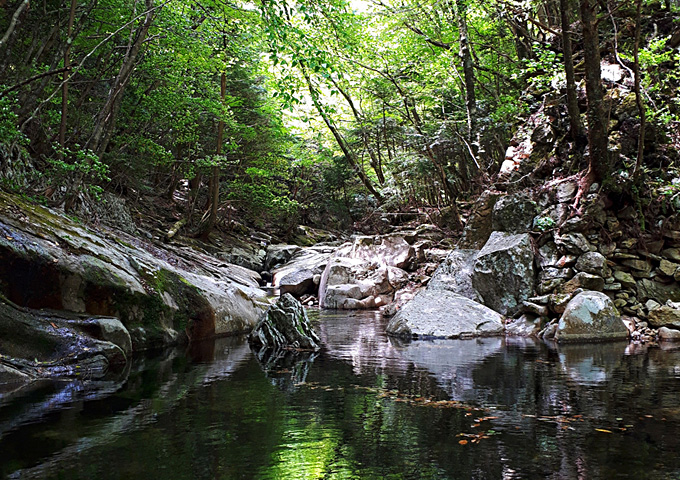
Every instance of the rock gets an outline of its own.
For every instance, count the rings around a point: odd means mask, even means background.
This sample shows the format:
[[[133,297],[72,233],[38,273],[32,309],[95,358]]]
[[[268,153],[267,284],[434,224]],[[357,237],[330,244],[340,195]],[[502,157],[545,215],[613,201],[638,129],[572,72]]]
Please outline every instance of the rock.
[[[669,277],[673,277],[677,271],[680,266],[679,264],[668,261],[668,260],[663,259],[660,261],[659,270],[660,272]]]
[[[112,365],[123,364],[127,361],[126,353],[117,345],[108,341],[102,341],[85,334],[77,325],[82,319],[77,315],[54,312],[39,311],[20,307],[0,296],[0,355],[3,365],[8,367],[5,374],[16,380],[24,379],[21,374],[30,378],[87,376],[91,378],[101,378]],[[128,335],[126,344],[130,346],[130,339]]]
[[[485,191],[478,199],[474,208],[463,231],[463,235],[458,245],[462,249],[481,249],[488,240],[492,232],[492,213],[496,202],[503,195],[497,192]]]
[[[539,305],[528,301],[524,301],[521,306],[520,311],[524,313],[529,313],[539,317],[543,316],[547,316],[549,312],[547,306],[543,305]]]
[[[571,293],[580,288],[585,290],[600,291],[604,290],[605,283],[602,277],[583,272],[580,272],[560,287],[560,293]]]
[[[408,269],[414,265],[415,255],[415,250],[406,240],[403,236],[397,235],[374,236],[363,236],[355,238],[348,256],[350,258],[379,263],[388,266],[392,266],[404,269]]]
[[[88,315],[118,318],[130,334],[133,350],[164,347],[171,343],[251,330],[268,304],[265,292],[258,288],[257,273],[223,262],[216,258],[177,244],[156,245],[118,231],[108,230],[98,233],[56,212],[0,192],[0,293],[19,306],[69,311]]]
[[[329,248],[318,248],[312,247],[299,249],[285,264],[281,265],[272,271],[272,285],[279,288],[284,278],[288,277],[286,283],[290,286],[295,285],[295,282],[305,282],[310,271],[314,288],[310,287],[308,281],[305,285],[305,292],[317,294],[318,282],[314,282],[314,276],[322,274],[332,254],[333,249]]]
[[[479,302],[479,296],[473,287],[471,278],[474,270],[474,266],[479,250],[462,250],[458,249],[451,252],[435,271],[428,285],[428,290],[448,290],[466,297]]]
[[[680,310],[664,305],[649,312],[648,319],[650,325],[656,328],[667,326],[672,326],[680,329]]]
[[[556,201],[560,203],[569,202],[573,200],[576,195],[578,188],[578,182],[571,180],[567,180],[559,183],[555,188],[555,195]]]
[[[541,329],[541,319],[532,314],[524,314],[518,318],[506,323],[505,329],[506,335],[526,337],[535,337]]]
[[[600,244],[598,250],[599,248],[600,253],[606,257],[608,257],[613,254],[617,247],[615,243],[611,242],[613,243],[602,243]]]
[[[551,267],[557,267],[559,261],[562,256],[559,252],[554,242],[547,242],[546,244],[540,247],[538,251],[537,262],[538,266],[542,268]]]
[[[314,280],[314,273],[312,270],[302,269],[289,273],[282,278],[278,283],[281,295],[289,293],[295,297],[299,297],[305,294],[317,294],[317,289]]]
[[[539,336],[540,336],[545,339],[549,340],[553,340],[557,332],[558,328],[558,324],[556,323],[552,323],[547,325],[543,331],[542,336],[539,332]]]
[[[492,219],[492,229],[495,231],[501,231],[516,234],[529,232],[533,225],[533,219],[538,213],[538,207],[525,193],[520,193],[502,197],[498,199],[493,208]]]
[[[669,341],[673,342],[676,341],[680,341],[680,330],[674,329],[669,328],[664,326],[664,327],[659,328],[658,333],[659,340],[664,341]]]
[[[637,284],[633,276],[628,273],[616,269],[613,273],[614,278],[619,282],[620,282],[623,287],[628,288],[635,288]]]
[[[586,252],[578,258],[575,267],[576,271],[584,272],[606,278],[608,269],[606,262],[606,258],[599,252]]]
[[[388,334],[396,336],[412,338],[424,337],[456,338],[498,335],[503,333],[503,317],[489,308],[462,296],[446,290],[425,290],[420,292],[408,303],[401,308],[388,324],[386,329]]]
[[[269,245],[266,251],[266,255],[264,263],[264,269],[268,271],[289,262],[295,254],[301,250],[301,247],[294,245],[276,244],[278,245]]]
[[[660,303],[664,303],[669,300],[674,301],[680,301],[680,285],[674,283],[667,285],[648,279],[642,279],[637,282],[637,298],[641,301],[645,301],[649,299],[653,299]]]
[[[609,297],[602,292],[586,291],[575,296],[569,303],[559,321],[555,339],[559,342],[587,342],[624,339],[628,338],[628,331],[613,303]]]
[[[109,342],[119,347],[127,357],[133,352],[132,340],[129,332],[119,319],[111,317],[90,317],[88,318],[69,321],[69,325],[75,326],[84,333],[96,339]]]
[[[676,262],[680,262],[680,248],[667,248],[669,249],[664,249],[661,253],[662,256]]]
[[[472,276],[472,285],[483,300],[484,304],[503,315],[511,315],[517,312],[521,303],[533,295],[535,278],[533,249],[531,239],[528,234],[513,234],[502,232],[493,232],[485,246],[479,253],[476,260]]]
[[[621,262],[622,264],[631,268],[636,271],[646,274],[650,273],[652,268],[651,264],[648,260],[636,259],[626,259]]]
[[[568,252],[574,254],[582,254],[592,250],[591,244],[590,244],[582,233],[567,233],[569,234],[555,236],[555,242],[557,246],[562,248]]]
[[[655,309],[660,307],[662,305],[652,299],[649,299],[645,304],[646,309],[647,307],[648,312],[650,312]]]
[[[550,296],[549,306],[550,310],[557,314],[561,314],[565,311],[568,304],[574,296],[582,292],[577,290],[577,291],[570,293],[555,293]]]
[[[252,347],[258,351],[272,349],[295,349],[316,351],[320,349],[320,340],[312,327],[302,304],[289,294],[284,294],[279,299],[276,304],[271,306],[263,316],[249,336],[249,341]]]

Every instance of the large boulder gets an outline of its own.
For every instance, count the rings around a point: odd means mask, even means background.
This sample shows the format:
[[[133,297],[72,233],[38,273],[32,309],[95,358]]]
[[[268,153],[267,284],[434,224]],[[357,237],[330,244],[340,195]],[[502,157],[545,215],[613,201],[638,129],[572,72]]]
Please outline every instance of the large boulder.
[[[264,262],[264,269],[269,271],[278,266],[285,264],[291,260],[294,255],[300,251],[302,247],[296,245],[276,244],[267,246],[265,261]]]
[[[319,281],[333,251],[332,247],[321,247],[299,248],[286,263],[277,267],[272,273],[272,283],[274,287],[280,288],[281,294],[290,293],[297,297],[307,293],[316,295],[318,293]]]
[[[669,300],[675,302],[680,302],[680,284],[676,282],[669,284],[664,284],[650,279],[644,278],[636,282],[637,290],[637,297],[639,301],[644,301],[651,299],[663,304]]]
[[[0,192],[0,294],[19,306],[37,309],[44,308],[119,319],[130,335],[133,350],[156,348],[183,341],[252,330],[269,303],[264,292],[258,288],[256,273],[226,263],[209,255],[176,245],[159,245],[113,230],[96,231],[80,224],[59,213]]]
[[[538,209],[537,204],[533,201],[524,192],[512,195],[508,195],[499,199],[494,205],[492,217],[492,227],[494,231],[502,231],[515,234],[520,233],[525,233],[531,230],[534,218],[538,213]]]
[[[593,342],[613,340],[622,340],[627,338],[629,333],[611,299],[605,293],[593,291],[586,291],[578,294],[568,303],[564,312],[559,321],[554,339],[559,342]]]
[[[111,365],[126,363],[130,348],[130,337],[117,319],[94,319],[54,312],[33,310],[20,307],[0,296],[0,368],[0,383],[22,381],[43,377],[62,377],[85,376],[89,378],[98,378],[104,375]],[[98,325],[93,335],[88,334],[86,326]]]
[[[316,351],[320,349],[320,339],[313,329],[302,304],[289,294],[284,294],[279,299],[276,304],[271,306],[263,316],[249,336],[249,343],[258,351],[270,349],[284,349],[309,350]]]
[[[483,249],[477,255],[472,276],[472,285],[479,294],[484,304],[500,314],[510,316],[517,312],[522,303],[533,295],[535,280],[534,257],[532,242],[529,234],[514,234],[503,232],[493,232]]]
[[[409,338],[428,337],[453,338],[499,335],[503,333],[503,317],[496,312],[480,304],[458,294],[445,290],[425,290],[420,292],[408,303],[403,306],[391,320],[387,327],[387,333],[391,335]]]
[[[435,271],[428,285],[428,289],[433,290],[447,290],[461,295],[475,301],[479,301],[479,295],[473,287],[471,278],[474,270],[474,267],[479,251],[475,250],[458,249],[451,252]]]
[[[664,305],[653,309],[649,312],[648,319],[650,325],[656,328],[663,327],[667,327],[680,328],[680,310],[667,305]]]

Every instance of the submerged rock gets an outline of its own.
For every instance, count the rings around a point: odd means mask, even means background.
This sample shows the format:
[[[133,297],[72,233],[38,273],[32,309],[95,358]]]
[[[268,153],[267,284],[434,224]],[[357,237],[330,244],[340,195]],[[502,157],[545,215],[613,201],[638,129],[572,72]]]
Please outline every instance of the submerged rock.
[[[410,338],[425,337],[454,338],[500,335],[503,331],[503,317],[491,309],[458,294],[445,290],[425,290],[420,292],[409,302],[402,307],[387,325],[387,333],[391,335]]]
[[[261,319],[249,337],[249,343],[259,351],[270,349],[295,349],[315,351],[320,349],[320,339],[314,331],[301,303],[289,294],[284,294],[279,299],[276,304],[271,306]]]
[[[604,292],[586,291],[575,296],[567,305],[565,311],[559,321],[555,337],[558,342],[591,342],[627,339],[628,331],[611,299]]]

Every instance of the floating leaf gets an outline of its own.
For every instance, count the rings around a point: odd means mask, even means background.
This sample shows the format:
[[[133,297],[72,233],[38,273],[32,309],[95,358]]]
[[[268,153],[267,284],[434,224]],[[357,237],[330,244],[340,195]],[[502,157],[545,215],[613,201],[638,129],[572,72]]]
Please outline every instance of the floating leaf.
[[[461,445],[465,445],[468,444],[468,440],[462,439],[461,441],[460,439],[458,443]]]
[[[599,432],[606,433],[611,433],[609,434],[613,433],[612,431],[605,429],[596,428],[595,430]]]

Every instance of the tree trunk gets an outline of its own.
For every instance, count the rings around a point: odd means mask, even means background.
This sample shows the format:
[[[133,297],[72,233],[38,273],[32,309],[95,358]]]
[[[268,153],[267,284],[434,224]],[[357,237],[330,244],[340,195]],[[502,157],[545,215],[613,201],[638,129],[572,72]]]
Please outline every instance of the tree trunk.
[[[124,90],[130,79],[135,63],[155,16],[154,0],[145,0],[146,14],[142,23],[136,32],[134,41],[129,46],[118,73],[109,92],[108,97],[102,109],[97,117],[93,133],[87,146],[101,158],[109,142],[115,127],[115,122],[122,100]]]
[[[61,117],[59,133],[59,143],[61,150],[60,156],[63,156],[65,151],[65,141],[67,121],[68,105],[68,90],[69,86],[68,81],[70,73],[70,53],[72,41],[71,35],[72,37],[77,0],[71,0],[71,4],[68,23],[67,34],[67,42],[64,54],[64,70],[62,92],[62,100]]]
[[[567,107],[570,124],[570,135],[575,141],[583,136],[583,127],[580,118],[580,112],[576,88],[572,46],[570,34],[569,9],[569,0],[560,0],[560,10],[565,72],[566,76]]]
[[[367,190],[375,197],[378,203],[382,204],[384,200],[382,196],[374,187],[371,181],[361,167],[357,162],[355,157],[334,123],[319,101],[319,94],[313,84],[310,76],[305,66],[301,64],[301,69],[309,90],[312,101],[317,111],[322,118],[327,127],[331,132],[349,164],[357,174]]]
[[[636,19],[634,50],[634,87],[637,105],[640,118],[640,124],[638,138],[638,148],[636,161],[633,174],[633,180],[636,184],[638,182],[644,154],[644,145],[646,125],[646,113],[641,91],[641,77],[639,57],[639,51],[641,24],[641,16],[642,0],[637,0]]]
[[[474,137],[476,118],[476,105],[475,84],[474,65],[471,53],[466,18],[466,11],[465,7],[460,0],[456,0],[456,15],[459,31],[459,55],[461,59],[463,67],[465,88],[466,106],[468,122],[468,140],[472,141]]]
[[[206,241],[216,222],[219,203],[219,186],[220,168],[218,164],[212,166],[212,172],[209,185],[210,214],[205,228],[202,233],[202,236]],[[222,149],[224,138],[224,128],[225,124],[223,119],[220,119],[218,126],[217,147],[216,145],[217,162],[221,161],[219,158],[222,154]],[[220,96],[221,102],[223,105],[226,97],[226,72],[222,72],[220,80]]]
[[[600,182],[608,176],[611,170],[611,162],[608,150],[608,119],[605,111],[603,89],[601,81],[601,60],[599,46],[597,12],[598,8],[596,0],[580,0],[580,9],[583,32],[585,75],[587,103],[588,136],[589,150],[589,168],[588,175],[592,181]]]

